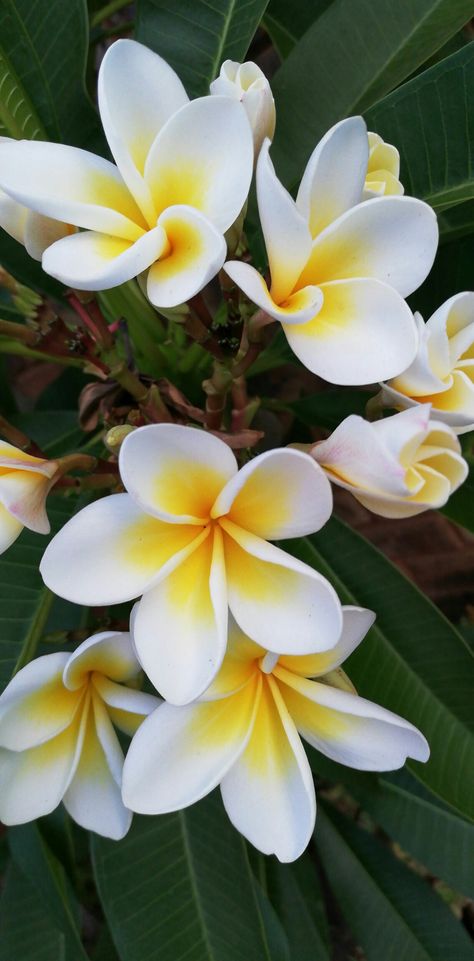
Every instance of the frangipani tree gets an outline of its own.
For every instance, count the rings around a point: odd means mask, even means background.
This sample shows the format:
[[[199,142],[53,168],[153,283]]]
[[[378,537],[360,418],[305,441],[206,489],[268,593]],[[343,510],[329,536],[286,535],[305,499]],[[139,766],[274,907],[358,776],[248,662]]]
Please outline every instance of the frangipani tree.
[[[422,525],[425,567],[432,565],[444,513],[473,531],[471,475],[474,377],[470,142],[474,53],[465,24],[474,11],[467,0],[421,1],[417,9],[352,0],[284,5],[279,0],[112,3],[13,0],[0,16],[0,351],[4,374],[0,391],[0,585],[2,601],[0,648],[0,810],[5,876],[0,902],[0,959],[89,961],[318,961],[407,957],[412,961],[467,961],[472,955],[467,928],[473,891],[471,654],[468,597],[451,606],[453,624],[356,530],[363,522],[384,549],[396,529],[408,568],[416,523]],[[469,563],[470,535],[450,532]]]

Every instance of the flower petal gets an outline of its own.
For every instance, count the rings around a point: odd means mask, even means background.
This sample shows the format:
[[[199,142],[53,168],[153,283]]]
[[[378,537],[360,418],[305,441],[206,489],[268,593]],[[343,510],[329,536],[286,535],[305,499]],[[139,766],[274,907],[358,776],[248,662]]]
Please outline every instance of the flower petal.
[[[154,814],[171,812],[188,806],[197,801],[214,789],[245,747],[251,731],[260,696],[261,680],[257,677],[233,696],[214,701],[179,707],[164,703],[144,721],[131,743],[125,762],[123,776],[123,797],[126,804],[139,813]]]
[[[156,213],[150,191],[143,177],[146,159],[154,139],[170,116],[189,101],[186,92],[177,74],[160,56],[145,46],[130,39],[119,39],[108,48],[100,67],[98,79],[98,100],[102,123],[112,153],[124,180],[151,227],[156,223]]]
[[[266,854],[275,854],[281,862],[293,861],[302,854],[310,840],[314,827],[316,811],[315,793],[310,768],[299,736],[272,677],[263,683],[261,699],[250,739],[245,749],[222,780],[221,789],[224,805],[232,823],[256,848]]]
[[[103,836],[118,840],[125,836],[131,824],[132,814],[124,805],[121,796],[121,791],[110,769],[107,757],[96,730],[94,711],[89,709],[81,755],[73,778],[63,798],[64,806],[72,818],[85,829],[94,831]]]
[[[322,292],[316,286],[308,286],[292,294],[281,304],[277,304],[270,295],[266,282],[256,269],[249,264],[238,261],[228,261],[224,266],[224,270],[233,281],[247,296],[254,303],[276,320],[279,320],[288,324],[303,324],[312,319],[321,307],[323,300]]]
[[[51,486],[51,480],[40,473],[26,470],[15,470],[0,476],[0,500],[9,513],[19,520],[21,524],[38,533],[45,534],[49,533],[50,526],[45,507],[45,500]]]
[[[62,239],[48,247],[43,254],[42,265],[45,272],[76,289],[101,290],[114,287],[134,278],[158,259],[168,242],[163,228],[158,226],[145,233],[135,242],[91,231],[84,231]]]
[[[6,551],[14,542],[18,537],[23,529],[24,525],[11,515],[0,502],[0,554]]]
[[[0,746],[13,751],[22,751],[39,745],[53,738],[71,724],[76,714],[82,695],[68,690],[63,686],[62,677],[63,669],[68,660],[68,654],[59,652],[37,658],[29,663],[12,678],[0,697]]]
[[[344,419],[327,439],[316,444],[312,449],[312,455],[327,472],[330,479],[337,483],[344,481],[348,484],[365,489],[398,496],[405,496],[408,492],[405,479],[406,469],[400,462],[397,449],[392,450],[374,430],[374,424],[367,421],[357,415],[351,415]]]
[[[474,418],[470,412],[470,403],[467,413],[454,409],[442,409],[437,406],[442,394],[438,394],[420,398],[412,398],[397,390],[388,384],[381,384],[382,392],[382,401],[387,406],[393,407],[399,410],[416,407],[427,400],[431,403],[433,414],[437,420],[444,423],[449,426],[459,435],[474,429]],[[469,399],[471,395],[471,391],[469,387]],[[463,401],[466,399],[464,394]]]
[[[366,126],[362,117],[354,116],[338,123],[327,132],[315,149],[308,162],[299,188],[296,202],[298,208],[309,224],[312,236],[316,236],[327,226],[352,207],[361,202],[369,155],[369,145]]]
[[[281,692],[289,712],[302,736],[315,748],[335,761],[360,770],[381,771],[393,770],[402,767],[408,757],[425,762],[429,756],[429,748],[425,738],[412,724],[395,714],[357,695],[299,677],[277,666],[274,672],[281,685]]]
[[[140,601],[134,623],[134,640],[138,656],[146,673],[160,694],[173,704],[185,704],[199,696],[212,681],[222,662],[227,644],[227,594],[221,532],[217,528],[212,536],[208,536],[198,549],[171,574],[145,595]]]
[[[132,736],[146,717],[160,704],[160,699],[144,692],[118,684],[97,673],[93,679],[94,688],[106,707],[110,721],[122,732]]]
[[[415,355],[417,344],[417,332],[410,309],[400,295],[389,284],[368,278],[356,278],[349,280],[342,280],[321,284],[323,302],[320,312],[308,324],[289,324],[282,318],[284,332],[293,351],[308,369],[332,383],[347,385],[363,385],[391,376],[408,365]],[[382,375],[380,371],[391,371]]]
[[[170,251],[150,267],[147,280],[147,296],[153,305],[164,308],[176,306],[187,301],[197,294],[220,270],[225,260],[227,249],[224,237],[203,214],[191,207],[175,205],[164,211],[158,219],[158,225],[165,231]]]
[[[220,523],[225,532],[225,557],[230,608],[238,624],[247,635],[263,648],[280,653],[304,654],[333,647],[339,638],[342,627],[342,612],[336,593],[326,579],[310,567],[285,552],[222,518]]]
[[[270,540],[303,536],[319,530],[328,520],[332,511],[332,496],[329,483],[318,465],[316,471],[314,459],[295,449],[286,448],[267,451],[248,462],[227,484],[219,495],[212,509],[213,519],[227,514],[232,522],[260,537]]]
[[[219,671],[211,684],[205,691],[200,700],[212,700],[227,696],[239,690],[250,680],[256,669],[256,662],[265,656],[266,651],[245,635],[241,630],[232,615],[229,616],[228,635],[226,654]]]
[[[375,613],[367,609],[350,606],[342,606],[343,626],[341,635],[336,645],[330,651],[302,656],[282,655],[278,661],[279,665],[296,674],[305,677],[316,677],[324,675],[340,666],[359,645],[375,621]]]
[[[84,150],[66,145],[24,140],[2,145],[0,152],[0,184],[12,198],[40,214],[77,226],[134,241],[140,237],[147,225],[123,181],[116,167],[108,161]]]
[[[29,255],[34,259],[41,261],[44,253],[47,248],[57,241],[66,237],[76,232],[76,228],[66,223],[42,215],[28,209],[25,224],[25,230],[24,241],[25,247]]]
[[[8,196],[5,192],[0,190],[0,225],[12,238],[20,243],[24,244],[25,228],[26,220],[28,212],[27,208]]]
[[[343,279],[370,277],[380,280],[394,288],[404,297],[416,290],[425,279],[433,263],[438,243],[438,228],[435,214],[427,204],[414,198],[399,196],[391,196],[371,199],[350,209],[324,230],[313,243],[312,253],[297,285],[318,284]]]
[[[87,639],[70,655],[64,668],[63,680],[66,687],[71,691],[76,690],[88,680],[89,673],[96,672],[116,681],[127,681],[137,676],[141,669],[129,633],[108,631],[95,634]]]
[[[150,514],[174,524],[204,524],[208,522],[211,508],[221,489],[237,471],[237,463],[234,455],[228,446],[218,438],[202,430],[174,424],[147,425],[130,433],[122,444],[119,457],[120,472],[123,482],[134,501]]]
[[[277,178],[269,155],[270,141],[267,139],[262,146],[257,163],[256,179],[259,214],[267,252],[272,282],[270,294],[275,303],[279,304],[290,296],[299,277],[311,253],[312,240],[306,219],[300,214],[293,199]]]
[[[154,141],[145,164],[145,178],[150,187],[158,215],[169,206],[185,204],[196,208],[204,214],[218,230],[224,233],[237,218],[247,198],[253,170],[253,141],[250,126],[244,109],[240,103],[227,97],[209,96],[189,102],[169,119]]]
[[[31,455],[9,443],[0,439],[0,474],[5,473],[1,468],[8,470],[15,469],[29,471],[38,474],[38,473],[50,478],[54,475],[57,469],[57,462],[53,460],[49,460]]]
[[[0,820],[9,825],[25,823],[47,814],[54,810],[61,801],[75,770],[81,745],[81,724],[79,716],[76,721],[55,737],[36,747],[19,752],[0,749]]]
[[[112,604],[130,600],[147,590],[171,567],[194,548],[194,542],[199,535],[195,527],[170,525],[143,513],[128,494],[114,494],[88,505],[70,520],[52,540],[43,555],[40,568],[45,583],[58,595],[79,604]]]

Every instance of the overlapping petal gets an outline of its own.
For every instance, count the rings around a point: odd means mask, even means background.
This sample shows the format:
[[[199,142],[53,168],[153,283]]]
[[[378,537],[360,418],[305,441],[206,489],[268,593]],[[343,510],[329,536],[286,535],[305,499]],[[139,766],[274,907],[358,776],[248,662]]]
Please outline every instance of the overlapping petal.
[[[262,685],[262,693],[252,732],[246,748],[223,778],[221,784],[222,797],[228,816],[236,828],[264,854],[275,854],[281,862],[293,861],[302,854],[310,840],[316,817],[316,803],[312,776],[306,756],[295,726],[274,680],[270,678]]]
[[[77,289],[100,290],[117,286],[131,279],[149,267],[167,249],[168,243],[165,231],[157,225],[154,229],[142,234],[135,242],[95,231],[83,231],[59,240],[52,244],[43,254],[43,269],[52,276]]]
[[[288,324],[282,316],[283,328],[291,348],[307,368],[332,383],[348,385],[362,385],[378,380],[381,370],[399,371],[413,359],[417,345],[417,334],[411,311],[401,296],[387,283],[368,277],[355,277],[348,280],[337,280],[321,284],[323,303],[319,313],[308,324]]]
[[[0,502],[0,554],[7,550],[18,537],[23,529],[23,524],[10,514]]]
[[[274,673],[282,687],[282,693],[289,712],[302,736],[314,747],[333,760],[360,770],[384,771],[397,769],[403,765],[408,757],[425,762],[429,756],[429,748],[425,738],[414,726],[397,715],[361,697],[318,682],[299,677],[283,668],[276,666]]]
[[[77,693],[66,690],[62,683],[62,674],[68,659],[68,654],[58,652],[53,654],[40,657],[26,665],[21,671],[14,676],[5,689],[0,699],[0,746],[11,751],[21,751],[38,746],[56,736],[71,724],[79,706]]]
[[[359,645],[375,621],[375,613],[367,609],[345,605],[342,607],[343,619],[342,632],[336,645],[328,651],[300,656],[290,655],[281,655],[278,661],[279,665],[302,677],[319,677],[339,667]]]
[[[221,780],[245,747],[251,732],[260,697],[260,679],[247,685],[231,699],[193,704],[180,708],[165,703],[146,719],[133,739],[126,758],[123,775],[123,797],[126,804],[139,813],[156,814],[178,810],[195,802],[211,791]]]
[[[225,532],[225,553],[229,606],[238,624],[249,637],[262,647],[275,652],[301,654],[328,649],[336,644],[342,628],[342,615],[339,600],[329,582],[316,571],[285,552],[222,518],[220,524]]]
[[[42,558],[40,569],[45,583],[63,597],[80,604],[113,604],[134,598],[150,588],[154,583],[193,549],[193,542],[199,535],[199,529],[184,524],[172,526],[144,513],[128,494],[114,494],[88,505],[70,520],[51,541]]]
[[[332,513],[332,496],[329,483],[321,470],[313,470],[314,460],[297,450],[287,448],[268,451],[248,462],[224,487],[217,498],[212,509],[212,518],[228,515],[229,521],[266,540],[277,540],[283,538],[303,536],[318,530],[326,523]]]
[[[287,324],[304,324],[312,319],[320,310],[323,300],[322,291],[316,286],[309,285],[293,293],[281,304],[277,304],[271,296],[264,278],[249,264],[238,261],[228,261],[224,267],[225,271],[238,287],[243,290],[249,299],[256,304],[270,316]]]
[[[140,665],[133,646],[130,634],[126,632],[105,631],[95,634],[86,640],[70,655],[64,669],[63,680],[65,687],[72,691],[79,689],[86,682],[89,672],[94,671],[116,681],[128,681],[137,675],[140,671]]]
[[[237,462],[230,448],[215,436],[198,429],[172,424],[149,425],[131,432],[122,444],[119,459],[121,477],[130,495],[147,512],[167,522],[177,524],[207,524],[213,504],[222,488],[237,472]]]
[[[316,147],[307,164],[298,192],[296,204],[310,227],[312,237],[316,237],[323,229],[352,207],[361,202],[369,155],[369,146],[365,122],[361,116],[354,116],[341,121],[330,129]]]
[[[253,142],[248,120],[241,104],[229,98],[216,96],[194,100],[172,115],[156,138],[147,157],[144,174],[151,191],[158,215],[171,206],[184,204],[191,206],[202,212],[219,231],[225,232],[237,218],[246,200],[252,175],[253,161]]]
[[[147,294],[150,302],[164,308],[176,306],[187,301],[196,295],[220,270],[225,260],[227,249],[224,237],[203,214],[189,206],[175,205],[168,208],[158,217],[158,227],[165,231],[167,242],[167,247],[162,256],[153,265],[149,271],[147,279]]]
[[[51,479],[41,473],[28,470],[13,470],[8,473],[0,474],[0,501],[10,514],[23,525],[38,533],[47,534],[50,530],[50,526],[46,511],[45,500],[51,486]]]

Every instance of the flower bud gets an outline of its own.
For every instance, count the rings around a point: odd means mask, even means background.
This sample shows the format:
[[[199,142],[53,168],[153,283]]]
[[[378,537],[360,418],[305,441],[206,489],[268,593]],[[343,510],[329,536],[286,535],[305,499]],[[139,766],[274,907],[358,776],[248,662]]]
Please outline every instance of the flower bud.
[[[390,144],[384,142],[378,134],[369,131],[368,135],[369,145],[369,157],[365,185],[364,198],[369,199],[374,196],[393,195],[402,195],[405,191],[399,180],[400,164],[400,157],[397,148]]]
[[[269,82],[260,68],[254,62],[246,62],[242,64],[227,59],[221,66],[220,75],[211,83],[210,88],[211,94],[228,96],[240,100],[246,111],[252,130],[254,142],[255,158],[257,157],[265,137],[273,138],[276,119],[274,101]]]

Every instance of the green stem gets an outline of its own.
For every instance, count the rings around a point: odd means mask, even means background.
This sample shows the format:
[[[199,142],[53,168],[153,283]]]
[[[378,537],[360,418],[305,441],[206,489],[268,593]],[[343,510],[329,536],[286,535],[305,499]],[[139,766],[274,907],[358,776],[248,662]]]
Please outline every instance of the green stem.
[[[110,0],[110,2],[96,12],[91,19],[90,24],[92,29],[93,28],[99,25],[106,19],[130,4],[130,0]]]
[[[19,342],[2,337],[0,337],[0,353],[4,353],[12,355],[18,355],[50,362],[66,366],[81,368],[81,370],[84,366],[84,360],[78,358],[56,355],[51,355],[39,350],[32,349]]]
[[[32,623],[24,641],[20,654],[15,665],[13,673],[15,674],[33,659],[42,636],[43,630],[46,624],[54,599],[54,595],[48,588],[44,588],[42,598]]]

